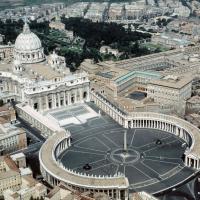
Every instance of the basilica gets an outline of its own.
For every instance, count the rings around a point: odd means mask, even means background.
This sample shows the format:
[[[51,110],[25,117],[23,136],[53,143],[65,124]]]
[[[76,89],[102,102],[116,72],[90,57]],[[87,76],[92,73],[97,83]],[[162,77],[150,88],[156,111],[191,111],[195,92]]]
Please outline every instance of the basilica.
[[[67,67],[66,68],[65,58],[57,55],[54,51],[50,56],[45,55],[41,42],[37,35],[32,32],[27,22],[25,22],[22,33],[16,39],[13,49],[11,62],[7,62],[1,61],[0,66],[0,98],[5,102],[15,101],[18,102],[23,102],[29,105],[37,111],[43,111],[82,102],[88,101],[90,100],[89,91],[89,81],[87,73],[83,71],[78,73],[71,73]]]

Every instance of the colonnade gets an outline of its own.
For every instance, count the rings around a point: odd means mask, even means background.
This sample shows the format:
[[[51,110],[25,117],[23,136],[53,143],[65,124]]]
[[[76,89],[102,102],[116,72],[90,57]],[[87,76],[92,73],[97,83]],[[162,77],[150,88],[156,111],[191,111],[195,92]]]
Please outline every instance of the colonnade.
[[[185,165],[189,167],[194,167],[192,168],[199,169],[200,167],[200,162],[199,158],[192,156],[188,155],[187,157],[186,155],[185,161]]]
[[[108,186],[106,190],[105,187],[100,188],[95,188],[95,186],[91,186],[91,188],[86,187],[68,183],[66,179],[66,182],[64,182],[65,185],[77,191],[84,192],[89,192],[90,194],[99,193],[104,193],[108,195],[111,199],[122,200],[128,200],[128,189],[110,188]],[[48,183],[52,185],[52,186],[56,186],[60,184],[61,181],[53,176],[49,173],[43,168],[41,166],[41,171],[42,175]]]
[[[119,109],[108,101],[102,96],[96,93],[92,92],[91,91],[90,95],[92,102],[93,100],[95,104],[107,114],[110,116],[117,122],[121,125],[124,126],[125,122],[126,113],[125,113],[121,110]]]
[[[47,182],[53,186],[54,186],[58,185],[61,181],[66,185],[71,188],[77,191],[77,190],[81,192],[85,192],[89,191],[91,194],[99,192],[107,194],[109,197],[114,199],[121,200],[128,200],[128,187],[124,186],[120,188],[116,186],[116,187],[110,186],[113,184],[118,182],[118,178],[122,179],[126,179],[125,178],[120,176],[108,177],[105,176],[99,177],[92,175],[80,174],[69,169],[65,168],[59,160],[59,156],[68,148],[71,146],[71,139],[70,134],[66,135],[62,133],[59,134],[56,134],[51,137],[46,141],[44,145],[48,145],[48,141],[52,146],[51,147],[49,146],[44,148],[46,148],[50,150],[48,151],[44,152],[43,147],[42,147],[39,154],[40,164],[40,169],[43,176],[47,181]],[[50,172],[43,163],[42,157],[45,156],[51,156],[58,167],[61,170],[59,174],[63,174],[64,175],[60,178]],[[62,180],[62,178],[64,179],[65,175],[63,173],[62,169],[66,170],[65,171],[64,173],[68,174],[67,178],[71,179],[69,177],[71,174],[73,177],[73,182],[75,183],[71,183],[70,180],[65,179],[67,180]],[[88,179],[94,179],[94,181],[93,185],[88,184],[88,188],[84,183]],[[111,185],[107,186],[106,185],[107,179],[111,179],[112,184]],[[99,181],[104,182],[105,182],[105,185],[99,184]],[[45,155],[41,156],[43,155],[41,154],[47,154]],[[49,151],[50,155],[48,153]],[[95,184],[98,183],[98,185]]]
[[[131,120],[126,120],[125,123],[125,128],[148,128],[160,130],[168,132],[173,134],[181,138],[189,145],[190,140],[190,136],[187,131],[186,131],[182,128],[177,125],[173,124],[169,122],[164,122],[157,119],[135,119]]]
[[[126,190],[114,189],[109,189],[93,188],[93,189],[85,187],[81,187],[70,185],[67,182],[67,185],[76,190],[83,192],[90,191],[90,193],[93,193],[102,192],[108,195],[109,197],[121,200],[124,199],[124,200],[126,199],[125,196],[127,196],[127,192]],[[58,159],[59,155],[63,152],[68,148],[71,146],[71,138],[69,137],[70,138],[65,138],[57,143],[57,145],[55,145],[55,149],[53,149],[53,151],[55,154],[55,158],[57,162],[59,162]],[[59,184],[59,180],[53,177],[50,177],[50,175],[48,175],[48,178],[54,186],[58,184]]]
[[[54,151],[55,155],[55,158],[59,158],[57,157],[69,147],[71,146],[71,138],[69,137],[70,138],[66,138],[60,142],[59,143],[56,147]]]
[[[200,153],[197,151],[198,147],[198,143],[200,132],[198,129],[188,122],[173,116],[164,115],[159,113],[150,113],[142,112],[136,113],[131,116],[131,114],[124,113],[101,96],[96,93],[91,92],[91,100],[93,100],[96,105],[110,116],[117,122],[126,128],[148,128],[160,130],[165,131],[171,133],[184,140],[188,147],[184,153],[185,159],[185,166],[192,167],[196,169],[200,169]]]

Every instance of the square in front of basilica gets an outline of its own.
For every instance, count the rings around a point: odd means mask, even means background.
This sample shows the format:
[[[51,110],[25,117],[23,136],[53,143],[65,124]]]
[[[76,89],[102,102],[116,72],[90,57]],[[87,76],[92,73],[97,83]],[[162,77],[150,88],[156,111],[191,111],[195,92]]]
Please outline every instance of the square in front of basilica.
[[[69,106],[56,109],[53,109],[43,113],[46,117],[55,121],[61,126],[63,127],[70,124],[81,124],[86,123],[89,119],[94,118],[99,116],[99,113],[96,112],[87,105],[88,104],[82,103],[78,103],[80,104],[69,105]]]

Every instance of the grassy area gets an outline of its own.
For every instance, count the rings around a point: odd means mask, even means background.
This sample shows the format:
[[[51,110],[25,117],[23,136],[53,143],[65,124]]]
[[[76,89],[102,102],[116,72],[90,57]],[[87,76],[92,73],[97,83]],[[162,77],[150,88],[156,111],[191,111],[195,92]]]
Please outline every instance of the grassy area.
[[[68,51],[76,53],[81,53],[83,48],[82,44],[78,43],[79,42],[70,41],[69,39],[64,32],[57,30],[49,30],[49,33],[47,34],[40,33],[36,31],[35,32],[41,39],[46,53],[48,54],[52,52],[55,48],[60,49],[61,52],[68,52]]]
[[[158,50],[162,52],[170,50],[169,49],[169,48],[165,46],[160,44],[147,43],[140,45],[152,51]]]

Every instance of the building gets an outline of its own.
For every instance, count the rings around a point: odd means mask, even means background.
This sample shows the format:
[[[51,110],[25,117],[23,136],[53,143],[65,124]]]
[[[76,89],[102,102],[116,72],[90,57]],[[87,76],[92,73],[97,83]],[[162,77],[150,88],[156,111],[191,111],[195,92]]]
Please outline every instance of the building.
[[[8,104],[4,104],[4,105],[0,107],[0,124],[9,123],[15,123],[16,119],[16,113],[13,107],[9,105],[9,101]],[[5,100],[3,99],[2,99],[3,101]]]
[[[182,115],[184,115],[186,107],[186,100],[190,98],[191,97],[192,89],[192,78],[190,77],[185,77],[169,75],[159,79],[150,81],[147,87],[147,96],[151,98],[156,102],[162,103],[164,105],[169,105],[175,108],[173,109],[177,111]]]
[[[192,96],[191,98],[187,100],[186,106],[186,110],[188,113],[195,112],[199,112],[200,108],[200,96]]]
[[[26,168],[26,158],[24,154],[25,153],[16,153],[18,154],[11,155],[12,160],[15,162],[19,169],[20,168]]]
[[[21,183],[22,183],[19,169],[18,168],[14,161],[8,156],[1,156],[0,159],[0,194],[1,194],[7,189],[13,189],[11,190],[15,191],[19,189],[20,189]]]
[[[171,48],[182,48],[191,44],[193,43],[188,39],[186,38],[188,37],[181,37],[180,35],[176,34],[172,33],[174,34],[168,34],[164,33],[166,34],[156,35],[152,36],[152,42],[156,44],[161,44],[165,46],[167,46]]]
[[[2,44],[4,40],[5,36],[1,34],[0,35],[0,44]]]
[[[148,194],[150,193],[142,192],[137,192],[139,193],[134,193],[133,196],[133,198],[131,199],[136,200],[159,200],[157,198],[152,195]]]
[[[52,21],[49,23],[49,27],[52,29],[56,29],[62,31],[66,30],[65,29],[65,24],[61,22],[61,20],[59,16],[57,16],[55,20],[56,21]]]
[[[64,11],[65,17],[84,17],[84,16],[86,12],[89,7],[89,3],[87,2],[78,2],[76,3],[66,7]]]
[[[3,194],[5,200],[30,200],[31,197],[35,198],[39,198],[44,197],[47,193],[47,187],[37,181],[32,177],[32,173],[29,168],[26,168],[26,159],[24,154],[23,153],[19,153],[11,156],[4,156],[0,157],[0,187],[1,195]]]
[[[98,22],[104,21],[107,9],[108,9],[108,3],[106,2],[102,3],[91,3],[91,4],[89,8],[84,17],[84,18],[92,20],[94,22],[100,21]]]
[[[31,176],[32,178],[33,174],[32,170],[28,167],[27,168],[26,162],[26,158],[24,154],[25,153],[17,153],[15,154],[14,154],[10,156],[11,158],[16,164],[20,171],[21,177],[27,176]]]
[[[14,108],[10,106],[7,104],[6,104],[1,107],[0,108],[0,151],[1,155],[2,155],[16,151],[27,147],[27,145],[26,132],[22,129],[15,126],[16,120],[16,116]]]
[[[138,19],[144,15],[145,11],[145,6],[143,5],[139,5],[139,3],[135,2],[136,3],[129,4],[125,4],[125,11],[126,19],[130,20],[137,19]]]
[[[174,13],[181,17],[189,17],[191,11],[190,10],[187,6],[184,6],[181,4],[178,5],[180,6],[174,9]]]
[[[81,67],[90,73],[91,85],[92,89],[99,93],[119,107],[128,112],[145,111],[153,111],[169,113],[171,109],[171,112],[176,112],[181,115],[184,115],[186,108],[186,100],[191,97],[192,89],[192,77],[188,78],[186,75],[180,76],[165,75],[158,71],[149,70],[146,64],[147,70],[141,70],[141,71],[134,69],[133,71],[129,71],[123,68],[116,68],[115,63],[99,63],[99,65],[91,64],[83,63]],[[145,97],[141,99],[135,99],[131,97],[134,93],[135,94],[140,92],[143,93]],[[141,65],[137,68],[141,68],[144,66]],[[163,61],[161,65],[165,65]],[[148,66],[151,66],[150,62]],[[182,105],[180,109],[180,104]],[[156,65],[156,61],[154,64]],[[155,90],[151,88],[155,88]]]
[[[109,8],[108,15],[108,17],[109,21],[116,20],[121,20],[125,18],[125,7],[124,3],[112,3]]]
[[[65,57],[59,56],[55,53],[55,50],[52,55],[48,56],[48,60],[47,61],[48,63],[53,69],[61,72],[66,70],[65,67],[66,69]]]
[[[116,49],[112,49],[111,47],[107,46],[102,46],[100,49],[100,53],[105,54],[112,54],[117,57],[118,57],[122,54]]]
[[[200,72],[199,65],[200,58],[199,45],[195,46],[191,46],[154,54],[113,62],[115,61],[111,61],[96,63],[94,63],[90,60],[86,60],[81,64],[80,68],[88,72],[91,83],[91,89],[101,94],[107,99],[111,100],[113,104],[117,105],[123,110],[128,112],[145,111],[154,111],[169,114],[177,114],[181,116],[185,115],[187,99],[190,102],[191,93],[198,94]],[[146,98],[139,101],[129,98],[131,94],[138,91],[146,93]],[[163,90],[160,94],[160,99],[153,93],[151,93],[151,87],[155,87],[155,90]],[[177,93],[178,96],[173,95]]]
[[[22,180],[22,184],[20,190],[16,191],[12,190],[13,189],[8,189],[3,192],[4,198],[6,200],[30,200],[31,197],[35,198],[39,198],[43,197],[43,198],[45,197],[47,193],[47,189],[46,186],[45,186],[34,179],[30,176],[23,176]]]
[[[71,40],[73,40],[75,38],[74,33],[74,32],[69,30],[65,30],[65,33],[67,37]]]
[[[0,140],[1,154],[3,154],[3,155],[8,153],[13,152],[17,150],[22,149],[27,147],[27,142],[26,133],[23,129],[16,127],[13,125],[9,123],[4,123],[6,124],[0,124]]]
[[[108,200],[109,198],[106,194],[102,193],[98,193],[92,194],[89,192],[78,192],[78,191],[66,186],[64,183],[61,183],[53,189],[45,196],[45,200],[59,200],[70,199],[77,200],[81,199],[88,200],[96,200],[94,199],[103,200]]]
[[[22,33],[17,37],[14,48],[14,58],[13,63],[7,64],[1,63],[0,84],[1,91],[0,92],[0,96],[4,97],[4,101],[16,100],[14,101],[26,102],[37,111],[42,111],[60,107],[73,104],[75,103],[88,101],[90,100],[89,89],[89,81],[87,73],[83,72],[73,74],[68,71],[70,70],[63,65],[65,65],[64,58],[56,55],[49,56],[48,63],[46,57],[44,54],[40,39],[33,33],[31,31],[28,24],[25,23]]]
[[[9,43],[8,45],[0,45],[0,61],[3,60],[1,61],[6,61],[8,62],[12,60],[13,54],[13,50],[14,46],[13,45]]]

